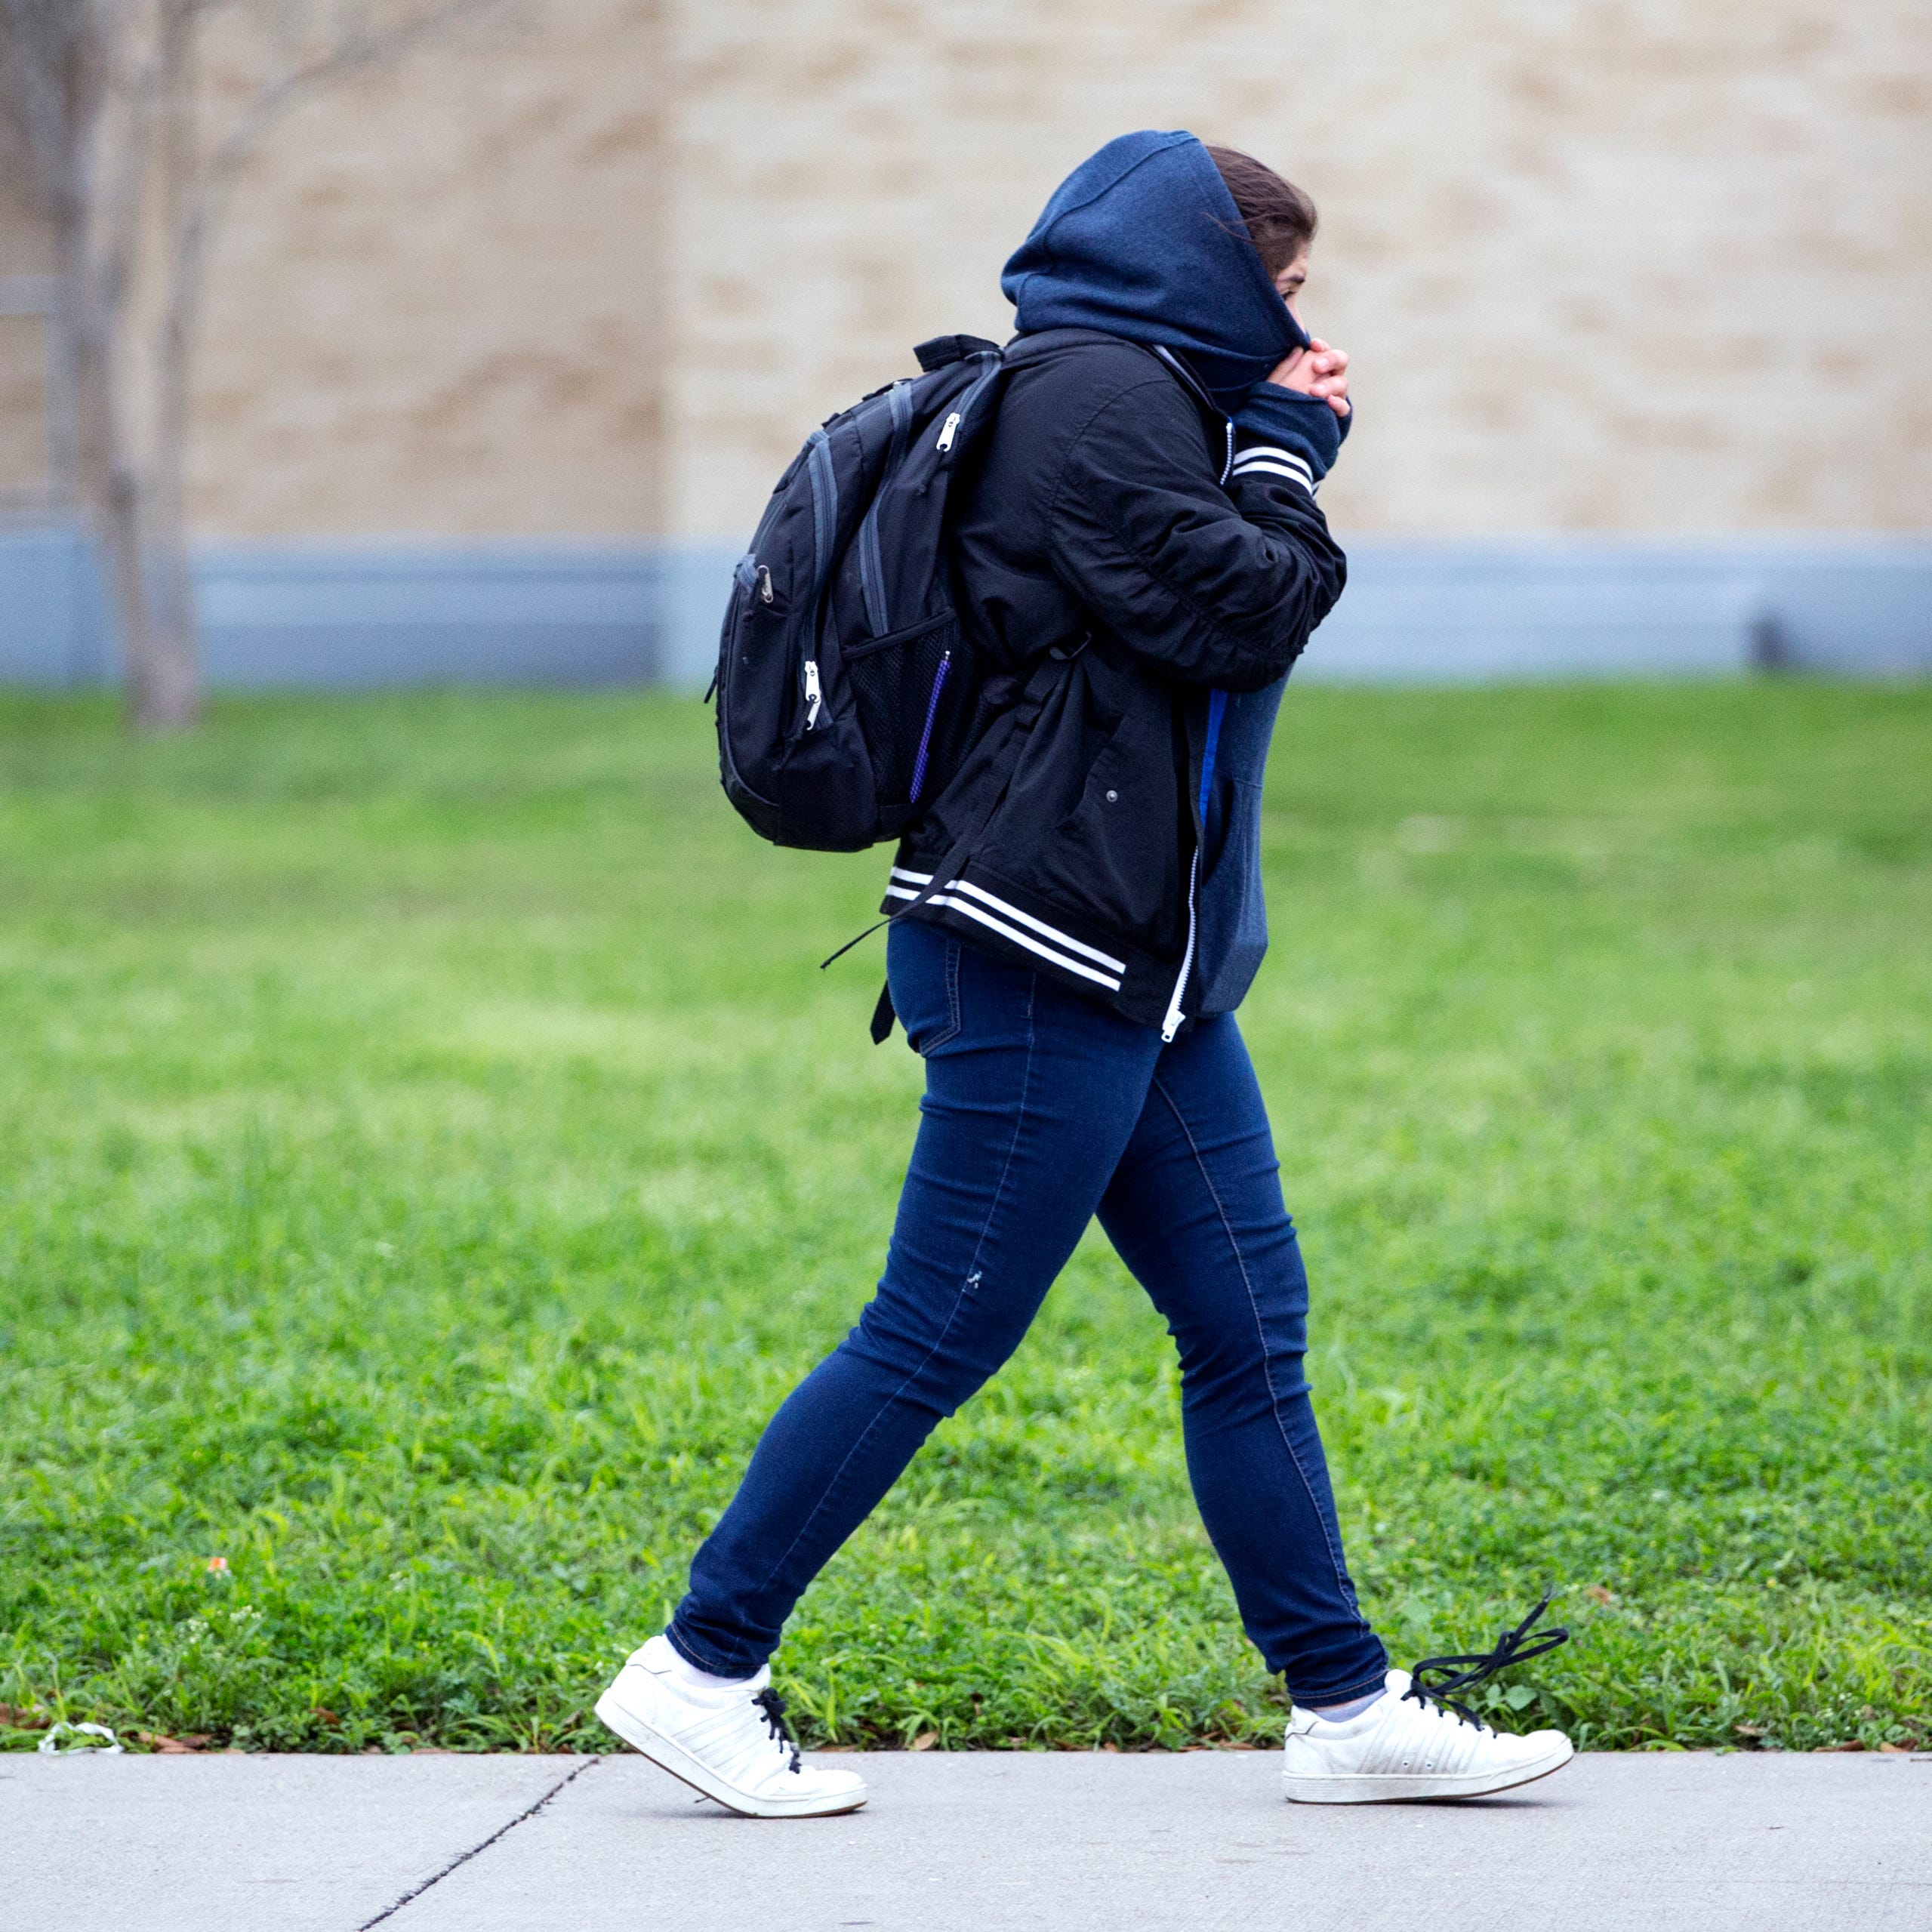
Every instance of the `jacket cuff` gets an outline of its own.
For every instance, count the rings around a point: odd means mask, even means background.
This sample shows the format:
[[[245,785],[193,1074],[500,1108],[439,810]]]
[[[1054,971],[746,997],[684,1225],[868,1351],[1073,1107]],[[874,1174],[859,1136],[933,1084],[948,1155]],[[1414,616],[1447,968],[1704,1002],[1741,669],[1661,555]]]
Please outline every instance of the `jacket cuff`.
[[[1293,470],[1305,467],[1311,488],[1325,476],[1334,463],[1352,422],[1352,415],[1339,418],[1324,399],[1311,398],[1268,382],[1255,384],[1234,417],[1237,439],[1237,471],[1269,458],[1288,459],[1284,467]]]

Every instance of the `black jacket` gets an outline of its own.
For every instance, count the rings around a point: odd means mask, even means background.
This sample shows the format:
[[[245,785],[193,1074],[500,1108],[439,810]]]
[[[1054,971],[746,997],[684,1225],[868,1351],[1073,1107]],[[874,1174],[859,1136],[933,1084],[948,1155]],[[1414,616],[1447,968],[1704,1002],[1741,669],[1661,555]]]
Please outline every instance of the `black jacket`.
[[[1342,590],[1346,572],[1298,457],[1249,445],[1236,470],[1234,430],[1185,368],[1156,352],[1092,330],[1064,328],[1021,337],[1008,350],[1006,387],[953,526],[961,615],[966,638],[989,671],[974,750],[898,852],[882,910],[932,922],[1040,970],[1171,1037],[1190,1009],[1197,800],[1210,689],[1256,691],[1283,676]]]

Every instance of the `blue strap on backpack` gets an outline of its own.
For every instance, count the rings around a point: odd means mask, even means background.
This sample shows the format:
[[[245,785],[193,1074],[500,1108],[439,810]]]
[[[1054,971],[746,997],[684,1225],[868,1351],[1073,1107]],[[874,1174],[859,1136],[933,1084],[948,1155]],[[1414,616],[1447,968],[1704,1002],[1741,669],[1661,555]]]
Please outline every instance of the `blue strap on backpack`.
[[[901,837],[950,780],[973,738],[981,681],[957,619],[955,575],[944,538],[951,488],[965,458],[993,419],[1006,370],[997,344],[959,334],[925,341],[916,350],[923,374],[878,389],[815,430],[778,482],[747,553],[738,561],[723,630],[715,690],[722,781],[732,805],[760,835],[780,846],[848,852]]]

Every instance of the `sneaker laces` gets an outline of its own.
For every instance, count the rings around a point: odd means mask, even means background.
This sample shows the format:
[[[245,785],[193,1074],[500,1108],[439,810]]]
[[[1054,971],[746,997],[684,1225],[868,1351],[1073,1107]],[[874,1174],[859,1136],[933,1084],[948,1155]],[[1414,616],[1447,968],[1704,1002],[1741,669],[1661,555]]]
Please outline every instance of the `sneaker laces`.
[[[801,1755],[785,1720],[785,1706],[781,1696],[768,1687],[752,1699],[764,1718],[775,1743],[790,1753],[789,1770],[796,1773],[801,1770]]]
[[[1505,1668],[1548,1653],[1569,1640],[1568,1628],[1559,1626],[1541,1633],[1533,1642],[1526,1641],[1527,1633],[1551,1604],[1555,1586],[1547,1589],[1535,1608],[1514,1628],[1503,1632],[1490,1653],[1434,1657],[1419,1661],[1411,1671],[1411,1685],[1402,1696],[1415,1699],[1425,1710],[1431,1702],[1456,1714],[1459,1718],[1481,1729],[1485,1727],[1474,1710],[1453,1693],[1474,1690]]]

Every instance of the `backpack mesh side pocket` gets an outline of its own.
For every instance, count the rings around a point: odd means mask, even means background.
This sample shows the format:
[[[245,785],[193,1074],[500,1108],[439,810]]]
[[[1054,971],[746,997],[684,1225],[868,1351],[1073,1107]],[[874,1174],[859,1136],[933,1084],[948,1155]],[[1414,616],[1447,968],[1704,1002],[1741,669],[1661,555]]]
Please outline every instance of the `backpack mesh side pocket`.
[[[949,775],[951,733],[948,728],[966,683],[957,619],[950,611],[845,652],[842,664],[873,768],[882,811],[907,810],[933,796],[935,781]]]

